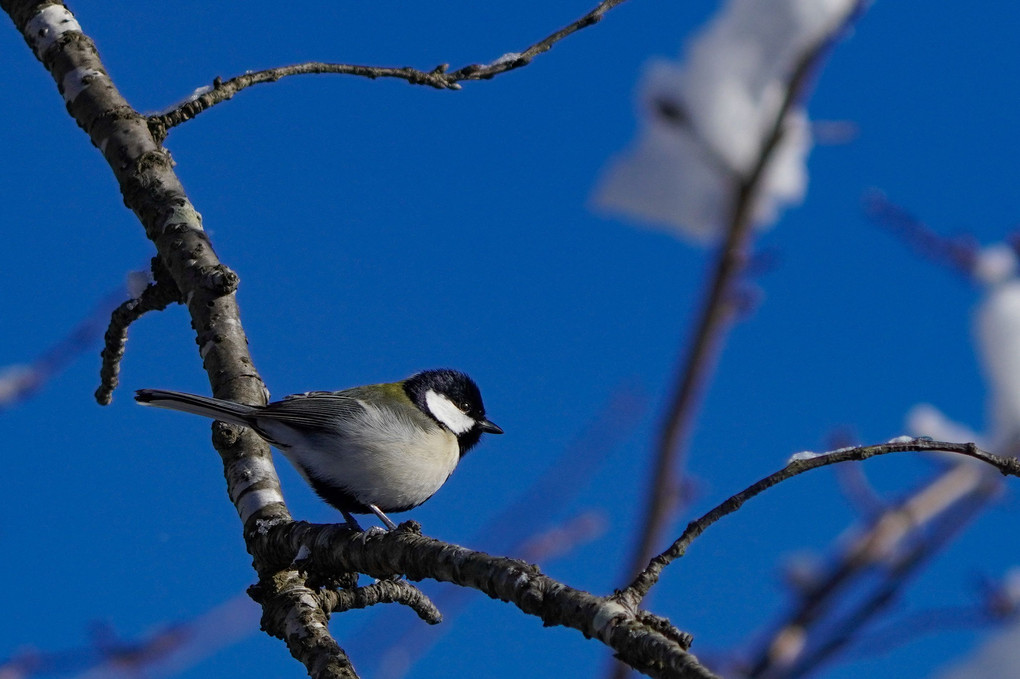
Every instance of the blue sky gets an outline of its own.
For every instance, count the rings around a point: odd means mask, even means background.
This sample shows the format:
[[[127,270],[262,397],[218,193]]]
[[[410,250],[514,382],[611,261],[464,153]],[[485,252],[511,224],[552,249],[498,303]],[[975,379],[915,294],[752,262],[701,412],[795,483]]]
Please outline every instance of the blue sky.
[[[565,501],[528,506],[517,519],[537,533],[591,510],[606,517],[602,536],[540,566],[572,585],[604,593],[616,586],[639,512],[650,443],[703,286],[709,251],[588,210],[591,191],[607,159],[627,145],[637,129],[633,92],[645,60],[675,54],[716,5],[633,0],[523,69],[454,93],[340,76],[301,77],[253,88],[172,132],[166,144],[221,258],[242,277],[238,297],[255,362],[274,395],[398,379],[424,367],[455,366],[472,374],[481,386],[489,414],[507,433],[484,441],[433,500],[410,514],[436,537],[494,551],[477,533],[499,511],[527,492],[622,389],[642,404],[637,417],[620,415],[620,441],[590,475],[563,475],[550,493]],[[1004,239],[1018,223],[1015,160],[1018,9],[972,10],[937,3],[877,2],[831,56],[808,107],[813,120],[853,121],[859,133],[851,142],[813,150],[807,199],[755,243],[772,265],[748,284],[758,303],[727,339],[690,443],[700,511],[781,466],[793,451],[822,449],[833,430],[847,426],[865,443],[904,434],[904,414],[921,401],[978,430],[984,427],[985,391],[970,339],[970,312],[978,291],[955,273],[924,259],[862,216],[860,195],[874,186],[945,234],[969,233],[984,244]],[[245,590],[253,576],[205,421],[136,407],[129,394],[142,386],[208,392],[187,314],[177,306],[134,325],[113,405],[97,407],[98,345],[81,356],[30,399],[0,413],[5,448],[6,519],[0,533],[7,581],[0,658],[30,647],[45,651],[87,647],[96,620],[129,640],[168,624],[192,619]],[[306,60],[423,67],[488,61],[523,47],[589,10],[589,3],[523,1],[512,5],[360,3],[296,12],[277,3],[253,2],[237,13],[209,3],[106,2],[71,6],[122,92],[141,111],[160,110],[216,77]],[[8,92],[0,133],[6,254],[0,267],[0,365],[28,363],[61,338],[153,253],[105,163],[67,114],[52,82],[8,22],[0,37],[0,91]],[[713,528],[669,571],[650,605],[696,636],[694,651],[706,656],[738,647],[785,610],[779,565],[792,552],[825,549],[856,516],[828,470],[777,487]],[[510,676],[504,644],[527,648],[537,677],[600,673],[609,654],[600,645],[477,596],[416,668],[413,676]],[[901,611],[973,601],[978,575],[999,576],[1020,558],[1012,533],[1018,502],[1008,493],[906,590]],[[825,676],[925,677],[976,643],[978,636],[954,631],[832,669]],[[185,672],[183,676],[302,676],[281,643],[256,632]],[[368,611],[340,616],[332,630],[371,677],[386,633],[368,640],[358,632],[383,614],[403,622],[407,612]],[[934,468],[924,460],[876,460],[865,469],[876,488],[896,494],[927,479]],[[293,515],[320,523],[338,519],[280,459],[277,464]]]

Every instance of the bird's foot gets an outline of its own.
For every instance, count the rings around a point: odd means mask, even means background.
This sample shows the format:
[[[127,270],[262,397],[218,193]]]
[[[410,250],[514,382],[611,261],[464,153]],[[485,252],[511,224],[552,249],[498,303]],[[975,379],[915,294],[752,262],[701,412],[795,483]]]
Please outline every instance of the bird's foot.
[[[396,524],[386,516],[386,514],[377,506],[373,504],[367,504],[368,508],[386,525],[387,529],[392,530],[397,528]]]

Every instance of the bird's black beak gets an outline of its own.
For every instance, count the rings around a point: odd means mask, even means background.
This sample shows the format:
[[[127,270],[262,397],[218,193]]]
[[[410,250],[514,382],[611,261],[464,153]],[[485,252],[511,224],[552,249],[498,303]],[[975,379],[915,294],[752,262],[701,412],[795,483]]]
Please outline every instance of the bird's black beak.
[[[477,424],[478,428],[483,432],[495,434],[502,434],[504,433],[503,429],[494,423],[486,419],[482,419]]]

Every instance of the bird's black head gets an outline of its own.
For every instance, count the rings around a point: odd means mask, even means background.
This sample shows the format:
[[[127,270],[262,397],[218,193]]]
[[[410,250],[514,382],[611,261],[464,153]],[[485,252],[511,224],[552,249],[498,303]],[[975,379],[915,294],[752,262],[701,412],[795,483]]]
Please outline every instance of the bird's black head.
[[[404,382],[405,392],[420,410],[457,436],[462,455],[477,443],[482,433],[502,434],[503,430],[486,418],[480,391],[474,381],[464,373],[448,369],[426,370],[416,374]]]

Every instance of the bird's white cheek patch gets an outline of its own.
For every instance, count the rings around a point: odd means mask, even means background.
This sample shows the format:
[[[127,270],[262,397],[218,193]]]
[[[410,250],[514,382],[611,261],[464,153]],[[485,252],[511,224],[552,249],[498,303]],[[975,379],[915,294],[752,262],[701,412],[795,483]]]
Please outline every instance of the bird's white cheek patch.
[[[433,415],[456,435],[460,435],[467,432],[476,424],[475,420],[464,413],[445,396],[430,390],[425,395],[427,406]]]

